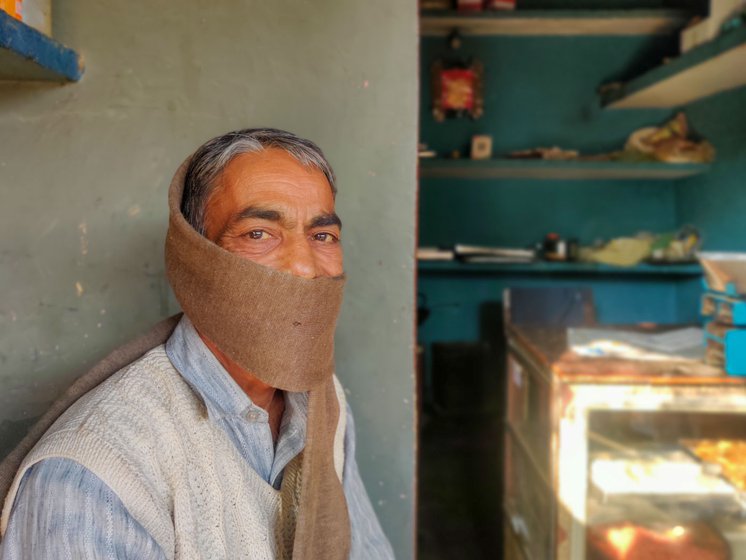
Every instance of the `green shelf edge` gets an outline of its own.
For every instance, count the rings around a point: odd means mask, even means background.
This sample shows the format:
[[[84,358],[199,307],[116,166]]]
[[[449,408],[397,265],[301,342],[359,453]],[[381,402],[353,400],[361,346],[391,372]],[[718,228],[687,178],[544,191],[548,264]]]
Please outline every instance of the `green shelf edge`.
[[[716,38],[693,49],[664,65],[657,67],[626,83],[620,89],[608,92],[601,96],[602,105],[609,109],[614,109],[611,105],[643,90],[664,81],[730,50],[746,43],[746,26],[724,33]],[[746,66],[743,72],[746,73]]]
[[[676,179],[704,173],[710,169],[710,164],[672,164],[656,162],[597,162],[506,159],[474,160],[465,159],[455,160],[433,158],[429,159],[424,158],[419,160],[420,178],[480,179],[501,178],[555,180],[620,180],[643,179]]]
[[[599,20],[632,22],[636,20],[668,20],[668,25],[656,31],[640,31],[639,34],[662,33],[669,33],[674,29],[682,27],[694,15],[690,10],[674,9],[654,9],[635,8],[631,9],[587,10],[577,9],[536,9],[495,11],[487,10],[479,12],[462,12],[455,10],[429,10],[420,12],[420,34],[426,36],[437,36],[443,33],[432,33],[429,25],[445,22],[451,24],[456,23],[455,27],[459,27],[463,34],[469,35],[468,26],[472,23],[483,24],[493,22],[529,20],[533,23],[541,21],[568,21]],[[615,33],[604,30],[593,30],[585,33],[560,33],[567,36],[582,35],[614,35]],[[624,32],[620,35],[628,35],[630,32]],[[504,34],[496,31],[495,35]],[[541,34],[530,32],[526,34]]]
[[[444,19],[457,18],[466,20],[473,19],[487,20],[516,19],[629,19],[638,19],[652,17],[667,17],[673,19],[685,18],[691,15],[691,11],[678,9],[656,9],[652,8],[614,9],[559,9],[526,9],[504,10],[463,11],[453,10],[424,10],[420,12],[420,18]]]
[[[0,10],[0,80],[76,81],[80,80],[84,71],[82,57],[76,52]]]
[[[532,263],[469,263],[458,261],[417,261],[418,271],[422,274],[443,274],[447,275],[492,274],[508,275],[513,274],[543,274],[629,276],[668,276],[697,277],[702,275],[702,269],[699,264],[674,264],[662,265],[643,264],[632,267],[617,267],[608,265],[588,263],[556,263],[540,261]]]

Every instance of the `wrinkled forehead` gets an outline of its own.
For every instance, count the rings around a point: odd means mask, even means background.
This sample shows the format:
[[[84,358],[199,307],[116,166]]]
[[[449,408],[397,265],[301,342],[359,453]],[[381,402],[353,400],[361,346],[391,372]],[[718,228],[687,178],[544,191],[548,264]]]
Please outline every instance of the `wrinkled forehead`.
[[[341,227],[341,223],[336,214],[334,196],[324,173],[312,166],[303,165],[283,151],[276,150],[263,153],[249,153],[236,156],[226,167],[206,202],[204,216],[204,230],[209,239],[235,226],[260,221],[271,221],[294,229],[298,227],[308,228],[322,223],[330,226],[337,225]]]
[[[302,164],[285,151],[277,149],[269,149],[261,152],[239,154],[233,158],[224,169],[213,190],[211,198],[226,199],[237,204],[244,204],[254,199],[272,201],[300,208],[306,207],[333,211],[335,204],[333,191],[324,173],[314,166]]]

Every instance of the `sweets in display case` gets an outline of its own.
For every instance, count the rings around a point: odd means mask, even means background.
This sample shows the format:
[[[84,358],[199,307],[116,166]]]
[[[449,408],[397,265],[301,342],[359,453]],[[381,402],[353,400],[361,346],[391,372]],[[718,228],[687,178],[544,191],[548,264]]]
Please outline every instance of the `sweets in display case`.
[[[685,440],[681,443],[703,462],[719,465],[723,476],[741,492],[746,492],[746,440],[730,440],[726,439],[712,440]]]
[[[731,556],[729,546],[717,531],[705,523],[646,526],[625,522],[593,526],[587,532],[588,560],[730,560]]]

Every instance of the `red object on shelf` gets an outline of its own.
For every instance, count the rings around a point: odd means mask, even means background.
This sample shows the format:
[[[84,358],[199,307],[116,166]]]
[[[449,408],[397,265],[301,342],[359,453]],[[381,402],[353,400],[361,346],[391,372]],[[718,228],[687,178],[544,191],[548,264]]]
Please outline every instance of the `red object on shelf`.
[[[459,11],[483,11],[483,0],[458,0],[457,5]]]

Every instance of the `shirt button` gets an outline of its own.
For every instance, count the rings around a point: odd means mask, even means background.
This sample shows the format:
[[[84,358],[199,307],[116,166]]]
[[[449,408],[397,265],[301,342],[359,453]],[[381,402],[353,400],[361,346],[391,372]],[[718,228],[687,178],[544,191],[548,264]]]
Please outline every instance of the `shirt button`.
[[[247,414],[247,419],[251,421],[256,421],[259,417],[258,413],[254,412],[251,412]]]

